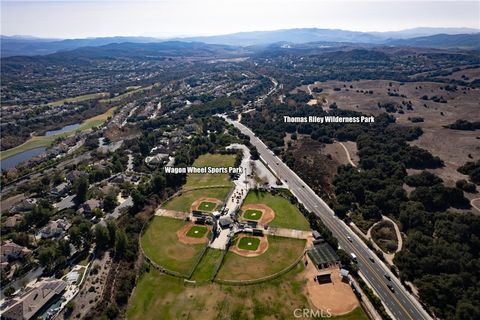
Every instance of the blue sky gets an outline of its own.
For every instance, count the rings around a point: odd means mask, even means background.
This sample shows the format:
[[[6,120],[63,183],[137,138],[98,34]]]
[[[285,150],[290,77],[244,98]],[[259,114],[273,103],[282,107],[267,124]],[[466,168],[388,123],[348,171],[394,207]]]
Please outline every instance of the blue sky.
[[[123,1],[107,0],[85,1],[27,1],[1,0],[1,33],[5,35],[28,35],[52,38],[77,38],[107,36],[147,36],[162,37],[223,34],[242,31],[269,30],[306,27],[333,28],[361,31],[391,31],[417,27],[463,27],[480,28],[480,1],[403,1],[381,0],[374,1],[270,0],[179,0]]]

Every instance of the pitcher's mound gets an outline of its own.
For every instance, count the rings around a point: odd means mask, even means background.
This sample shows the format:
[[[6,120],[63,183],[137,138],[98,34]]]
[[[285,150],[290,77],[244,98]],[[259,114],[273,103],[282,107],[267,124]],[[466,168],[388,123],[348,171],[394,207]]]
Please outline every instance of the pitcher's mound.
[[[231,246],[230,250],[235,253],[241,256],[248,257],[254,257],[258,256],[262,254],[268,250],[268,241],[267,236],[259,237],[249,235],[245,234],[241,234],[238,238],[233,246]]]
[[[195,211],[193,210],[199,211],[210,212],[217,208],[217,207],[222,205],[223,202],[218,199],[214,198],[204,197],[202,197],[197,199],[192,203],[191,207],[191,211]]]
[[[177,231],[177,236],[179,241],[184,244],[200,244],[208,242],[208,233],[211,231],[212,227],[210,226],[196,225],[192,223],[187,223],[189,224],[184,225],[181,229]]]
[[[257,222],[263,225],[267,224],[272,221],[275,217],[275,213],[271,208],[266,205],[262,204],[248,204],[241,207],[242,213],[241,218],[245,220],[252,220]]]

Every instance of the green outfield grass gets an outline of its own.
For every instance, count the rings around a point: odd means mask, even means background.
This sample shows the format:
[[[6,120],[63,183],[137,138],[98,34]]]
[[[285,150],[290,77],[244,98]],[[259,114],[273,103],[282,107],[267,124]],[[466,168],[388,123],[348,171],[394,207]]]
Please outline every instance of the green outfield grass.
[[[233,182],[229,181],[229,174],[210,174],[189,174],[187,177],[187,181],[185,185],[184,184],[184,189],[191,189],[200,187],[211,186],[216,186],[220,185],[225,186],[233,186]],[[196,159],[193,165],[195,167],[226,167],[233,166],[235,162],[235,155],[207,154],[202,155]]]
[[[329,319],[338,320],[369,320],[369,318],[366,314],[362,307],[358,307],[351,312],[347,314],[339,316],[333,316]]]
[[[281,237],[268,236],[269,247],[266,252],[261,255],[254,257],[244,257],[232,252],[228,252],[217,276],[218,280],[250,280],[262,278],[276,273],[290,266],[304,252],[306,241],[302,239],[285,238]]]
[[[250,220],[259,220],[262,216],[262,212],[258,210],[254,210],[250,209],[243,212],[243,218]]]
[[[209,202],[205,201],[207,202],[202,202],[198,207],[199,210],[203,211],[207,211],[211,212],[212,211],[217,207],[217,204],[212,202]]]
[[[172,218],[155,216],[152,220],[141,238],[141,245],[146,255],[153,261],[159,265],[169,270],[184,274],[188,274],[192,268],[205,245],[203,244],[187,245],[179,242],[176,232],[182,228],[187,222]]]
[[[230,286],[211,283],[193,286],[186,286],[182,280],[162,273],[153,268],[141,275],[133,292],[127,310],[127,320],[157,320],[161,314],[162,320],[188,319],[195,315],[194,319],[241,319],[250,320],[275,318],[276,319],[294,319],[293,310],[298,309],[311,309],[304,288],[305,282],[303,272],[304,268],[303,264],[298,264],[295,268],[283,276],[264,283],[245,286]],[[340,320],[367,320],[368,318],[363,310],[359,307],[350,313],[342,316],[333,316],[329,319]],[[208,249],[207,253],[218,254],[217,250]]]
[[[268,192],[254,191],[250,191],[247,196],[243,204],[264,204],[274,210],[275,214],[275,218],[269,224],[270,226],[302,230],[311,230],[308,222],[296,206],[290,203],[290,201],[280,196],[275,196]]]
[[[136,93],[146,91],[152,89],[153,87],[159,85],[157,84],[156,84],[144,87],[138,86],[134,88],[132,87],[129,88],[133,88],[124,93],[120,94],[119,95],[112,98],[108,98],[102,99],[100,101],[101,103],[105,103],[118,102]]]
[[[66,103],[73,103],[103,98],[107,97],[110,94],[106,92],[100,92],[102,93],[97,93],[89,94],[73,97],[68,98],[48,103],[49,104],[46,105],[55,107],[64,105]]]
[[[237,247],[241,249],[254,251],[258,249],[260,243],[260,239],[253,237],[243,237],[239,239],[237,243]]]
[[[112,107],[104,113],[100,115],[87,119],[83,122],[76,128],[59,134],[48,136],[34,136],[32,137],[24,143],[16,147],[9,149],[0,152],[0,159],[2,160],[22,152],[39,147],[47,147],[53,144],[56,139],[69,136],[76,132],[85,130],[102,125],[108,118],[112,116],[114,111],[117,107]]]
[[[208,230],[207,227],[203,226],[192,226],[186,234],[186,236],[196,238],[202,238],[206,234]]]
[[[202,259],[196,268],[194,273],[192,276],[192,280],[199,281],[207,281],[211,280],[217,267],[221,260],[223,254],[222,250],[213,249],[209,247]]]
[[[190,208],[193,202],[199,198],[204,197],[215,198],[219,200],[224,201],[229,192],[230,188],[226,187],[221,188],[210,188],[200,189],[189,191],[184,191],[182,194],[175,197],[164,203],[162,207],[165,209],[178,211],[183,212],[190,212]]]
[[[243,319],[248,320],[273,318],[272,314],[277,319],[292,319],[294,309],[309,308],[309,304],[303,288],[304,280],[300,273],[303,269],[303,264],[298,264],[294,269],[281,277],[265,283],[246,286],[234,286],[220,285],[213,283],[197,284],[193,286],[185,285],[182,280],[161,273],[153,268],[139,277],[137,285],[132,294],[127,311],[127,319],[134,320],[157,320],[161,314],[161,320],[194,319]],[[218,251],[208,249],[207,254],[217,255]]]

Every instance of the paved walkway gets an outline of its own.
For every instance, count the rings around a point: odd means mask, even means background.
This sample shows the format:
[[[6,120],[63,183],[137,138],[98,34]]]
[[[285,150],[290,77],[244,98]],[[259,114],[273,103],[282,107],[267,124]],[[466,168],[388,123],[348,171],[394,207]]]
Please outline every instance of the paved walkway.
[[[281,228],[270,227],[269,229],[265,231],[265,234],[270,235],[292,238],[301,239],[307,239],[312,236],[312,232],[310,231],[297,230],[293,229]]]
[[[214,248],[215,249],[225,250],[228,242],[229,240],[229,235],[231,231],[230,229],[222,229],[220,233],[216,239],[211,243],[210,242],[210,247]]]

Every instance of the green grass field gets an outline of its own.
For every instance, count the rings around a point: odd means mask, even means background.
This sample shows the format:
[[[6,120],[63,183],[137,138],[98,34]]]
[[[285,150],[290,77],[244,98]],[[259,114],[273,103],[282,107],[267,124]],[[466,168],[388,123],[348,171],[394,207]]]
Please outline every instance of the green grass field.
[[[158,319],[160,314],[162,320],[185,319],[243,319],[247,320],[260,319],[293,319],[293,309],[310,308],[304,289],[303,265],[299,264],[292,270],[281,277],[264,283],[246,286],[229,286],[209,283],[195,286],[185,286],[181,280],[161,273],[151,267],[149,272],[142,274],[132,295],[127,311],[127,319],[134,320],[151,320]],[[364,318],[345,318],[345,320],[364,320]],[[217,253],[215,249],[212,253]]]
[[[215,249],[209,248],[204,255],[202,259],[195,270],[194,274],[192,276],[192,280],[199,281],[207,281],[211,280],[217,267],[221,260],[222,255],[224,251]]]
[[[252,210],[250,209],[243,212],[243,218],[250,220],[259,220],[262,216],[262,212],[258,210]]]
[[[219,272],[217,278],[221,280],[250,280],[262,278],[276,273],[290,266],[303,252],[305,248],[306,241],[302,239],[298,239],[268,236],[269,247],[266,252],[259,256],[253,257],[244,257],[232,252],[228,252],[225,258],[224,263]]]
[[[47,105],[49,106],[58,107],[56,106],[61,106],[66,103],[73,103],[103,98],[107,97],[109,94],[106,92],[102,92],[100,93],[96,93],[83,95],[75,97],[68,98],[48,103]]]
[[[148,226],[141,238],[141,245],[146,255],[153,261],[159,265],[169,270],[185,274],[189,273],[205,245],[204,244],[188,245],[180,243],[176,234],[176,232],[186,224],[184,221],[165,217],[154,217]]]
[[[347,314],[339,316],[333,316],[329,319],[340,320],[369,320],[368,316],[367,315],[364,310],[360,307],[358,307],[351,312]]]
[[[237,243],[237,247],[241,249],[254,251],[258,249],[260,243],[260,239],[253,237],[242,237],[244,238],[240,238]]]
[[[229,181],[229,174],[205,174],[188,174],[187,181],[183,188],[185,189],[189,189],[208,186],[215,186],[219,185],[226,186],[233,186],[233,182]],[[226,167],[233,166],[235,162],[235,155],[207,154],[202,155],[196,159],[193,165],[195,167]]]
[[[192,226],[188,232],[187,231],[186,236],[196,238],[200,238],[204,237],[208,230],[207,227],[203,226]]]
[[[183,212],[189,212],[191,206],[194,201],[201,197],[209,197],[218,199],[222,201],[225,199],[229,192],[230,188],[225,187],[223,188],[212,188],[200,189],[189,191],[184,191],[182,194],[171,199],[162,206],[164,209],[173,210]]]
[[[217,206],[217,204],[212,202],[209,202],[205,201],[207,202],[202,202],[198,207],[198,209],[202,211],[206,211],[210,212],[214,210]]]
[[[183,280],[163,274],[153,268],[140,276],[129,303],[127,310],[127,319],[134,320],[157,320],[161,314],[162,320],[191,319],[193,314],[195,319],[243,319],[247,320],[260,319],[294,319],[292,310],[310,308],[304,288],[305,282],[302,272],[304,268],[302,264],[298,264],[295,268],[279,278],[264,283],[246,286],[228,286],[211,283],[193,286],[185,286]],[[365,320],[369,319],[360,307],[348,314],[330,318],[337,320]],[[210,250],[206,253],[217,254],[217,250]]]
[[[78,127],[69,131],[55,135],[47,136],[34,136],[32,137],[24,143],[16,147],[9,149],[0,152],[0,159],[2,160],[22,152],[39,147],[47,147],[53,144],[57,138],[66,137],[71,135],[76,132],[85,130],[102,125],[113,113],[116,107],[112,107],[104,113],[91,118],[87,119]]]
[[[247,196],[243,204],[265,204],[275,211],[275,219],[269,223],[270,226],[302,230],[311,230],[308,222],[296,206],[290,203],[290,201],[280,196],[275,196],[268,192],[260,192],[250,191]]]
[[[102,99],[101,98],[100,103],[105,103],[118,102],[136,93],[141,92],[152,89],[153,87],[159,85],[157,84],[156,84],[144,87],[138,86],[134,87],[130,87],[131,89],[126,92],[112,98],[108,98]]]

